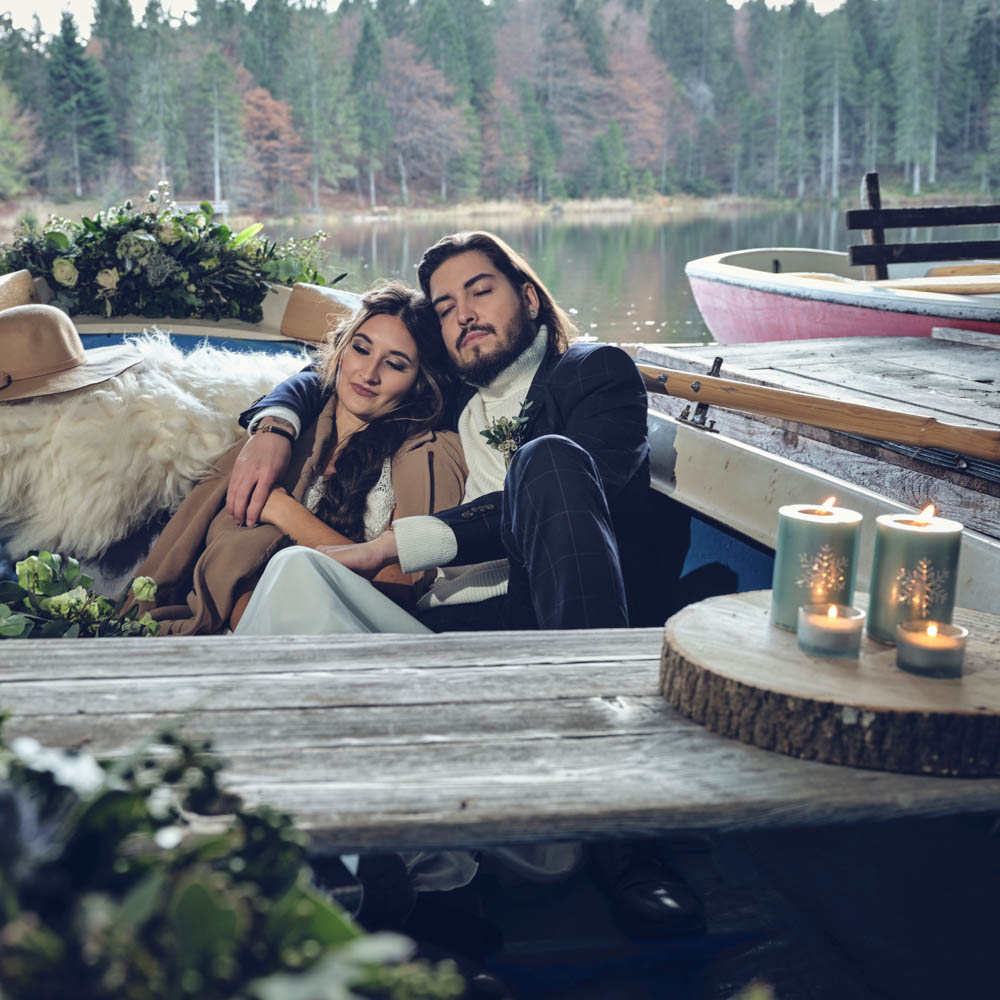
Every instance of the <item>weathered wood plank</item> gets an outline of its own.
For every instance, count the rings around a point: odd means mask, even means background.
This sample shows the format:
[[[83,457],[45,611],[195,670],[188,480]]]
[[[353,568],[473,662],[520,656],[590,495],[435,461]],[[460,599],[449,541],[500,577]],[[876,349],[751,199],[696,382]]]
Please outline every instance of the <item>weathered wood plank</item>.
[[[896,453],[873,442],[864,442],[806,425],[757,417],[716,407],[709,414],[719,432],[738,441],[753,445],[769,453],[832,475],[913,507],[920,508],[932,501],[943,512],[960,513],[960,520],[969,528],[1000,539],[1000,508],[995,497],[1000,488],[957,468],[949,469]],[[678,417],[685,404],[679,400],[658,396],[651,398],[651,405],[656,411]]]
[[[994,350],[1000,350],[1000,336],[982,332],[946,327],[933,327],[931,337],[936,340],[958,343],[969,346],[974,346]]]
[[[613,650],[605,648],[608,660],[583,664],[493,665],[489,667],[451,667],[439,670],[409,667],[356,671],[347,666],[304,673],[294,670],[255,673],[234,684],[231,676],[196,675],[179,684],[176,677],[147,677],[124,688],[121,678],[79,678],[63,681],[15,681],[0,683],[0,705],[16,714],[69,714],[85,710],[88,714],[115,717],[124,712],[151,712],[167,719],[194,711],[252,710],[259,706],[312,708],[346,706],[437,704],[558,698],[565,692],[580,696],[647,695],[656,690],[649,682],[648,657],[633,669],[614,658]],[[220,647],[227,640],[219,636]]]
[[[175,637],[159,639],[106,639],[81,643],[29,640],[0,644],[0,685],[13,680],[111,678],[147,680],[155,663],[155,678],[267,673],[293,667],[298,673],[325,672],[347,665],[353,670],[382,669],[389,665],[447,670],[488,665],[532,665],[606,662],[607,649],[593,643],[594,636],[603,637],[604,630],[456,633],[421,636],[383,635],[320,637],[294,636],[272,637]],[[620,630],[621,641],[614,651],[616,662],[646,659],[654,629]]]
[[[931,416],[943,421],[966,423],[992,428],[1000,427],[1000,417],[995,403],[990,403],[988,394],[996,392],[996,385],[974,383],[970,378],[957,379],[953,387],[946,382],[922,387],[914,385],[913,364],[886,363],[881,352],[871,348],[868,354],[849,352],[846,359],[828,351],[806,362],[792,354],[788,359],[776,352],[749,362],[743,353],[726,356],[723,375],[750,383],[821,395],[837,401],[892,408],[907,413]],[[676,352],[647,344],[640,351],[639,360],[705,374],[719,346],[699,354],[691,351]],[[969,376],[978,371],[980,377],[988,377],[995,367],[994,355],[984,347],[981,358],[963,358]],[[944,346],[941,342],[922,337],[923,342]],[[872,374],[873,368],[888,375]],[[928,362],[927,372],[933,372],[932,363]],[[962,394],[951,394],[957,388]]]
[[[72,676],[6,680],[0,673],[0,705],[16,709],[7,730],[120,755],[179,706],[191,707],[184,730],[216,737],[219,752],[231,762],[224,781],[252,803],[288,810],[321,847],[332,849],[473,846],[547,839],[663,833],[668,831],[761,828],[988,811],[1000,800],[1000,781],[967,782],[888,775],[802,762],[720,738],[680,716],[655,696],[661,629],[624,632],[481,634],[420,638],[377,636],[265,641],[236,639],[107,641],[90,643],[18,643],[46,670],[47,650],[70,645],[86,662]],[[184,668],[182,654],[198,650],[202,661]],[[131,653],[103,663],[118,644]],[[160,670],[160,655],[172,657],[170,674]],[[239,660],[248,663],[246,675],[234,684]],[[411,657],[422,666],[392,666]],[[507,650],[520,662],[503,665]],[[215,685],[219,697],[205,699]]]
[[[286,751],[290,748],[397,747],[412,744],[534,740],[599,734],[618,735],[662,732],[664,721],[677,716],[657,692],[646,696],[610,695],[545,700],[480,702],[472,713],[466,705],[414,704],[365,707],[362,713],[354,706],[271,708],[192,712],[181,719],[176,730],[194,738],[212,737],[214,750],[222,756],[247,748],[247,726],[254,727],[253,749]],[[93,753],[118,756],[147,738],[165,723],[161,712],[125,712],[115,716],[113,729],[94,725],[93,717],[85,714],[16,714],[5,725],[7,736],[29,736],[61,746],[84,748]],[[644,686],[656,690],[656,661],[652,655],[644,669]],[[524,720],[518,728],[510,720],[520,714]]]

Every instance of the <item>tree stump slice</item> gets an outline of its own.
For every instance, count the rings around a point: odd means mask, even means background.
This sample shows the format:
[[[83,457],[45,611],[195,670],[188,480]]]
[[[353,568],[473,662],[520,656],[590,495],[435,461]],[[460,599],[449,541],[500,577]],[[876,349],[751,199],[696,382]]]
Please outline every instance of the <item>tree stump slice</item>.
[[[770,590],[710,598],[682,609],[666,623],[661,665],[661,686],[665,699],[681,713],[722,735],[791,756],[868,769],[945,776],[1000,776],[1000,617],[956,608],[954,622],[969,628],[963,677],[950,679],[923,678],[896,668],[896,649],[863,637],[859,659],[830,659],[802,653],[794,635],[769,623]],[[867,595],[858,595],[855,604],[867,606]]]

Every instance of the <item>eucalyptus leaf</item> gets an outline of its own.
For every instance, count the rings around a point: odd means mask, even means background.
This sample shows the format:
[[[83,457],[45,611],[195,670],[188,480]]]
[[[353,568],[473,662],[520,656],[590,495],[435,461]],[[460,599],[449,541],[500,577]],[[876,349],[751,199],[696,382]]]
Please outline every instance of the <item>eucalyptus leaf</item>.
[[[0,581],[0,603],[15,603],[24,599],[29,592],[14,581]]]
[[[232,238],[230,246],[238,247],[259,233],[263,228],[263,224],[259,222],[250,225],[243,229]]]
[[[49,249],[61,251],[69,250],[71,245],[70,241],[66,234],[60,231],[55,230],[46,233],[46,244]]]
[[[32,623],[22,614],[11,614],[6,616],[0,615],[0,638],[19,638],[30,632],[32,628]]]

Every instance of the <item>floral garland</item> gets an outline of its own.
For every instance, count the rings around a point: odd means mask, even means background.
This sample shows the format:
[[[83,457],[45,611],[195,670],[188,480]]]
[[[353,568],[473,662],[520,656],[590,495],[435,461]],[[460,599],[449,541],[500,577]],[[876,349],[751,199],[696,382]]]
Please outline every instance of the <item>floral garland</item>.
[[[139,210],[129,201],[77,222],[52,216],[41,230],[24,223],[10,245],[0,245],[0,274],[26,269],[35,277],[44,277],[55,293],[51,303],[70,314],[137,315],[149,318],[203,318],[213,320],[232,318],[251,323],[261,322],[263,300],[271,282],[333,284],[345,275],[328,282],[320,271],[322,231],[305,240],[290,239],[279,245],[258,236],[263,225],[257,222],[235,234],[225,224],[212,221],[212,206],[204,201],[197,211],[185,212],[171,199],[167,183],[162,182]]]

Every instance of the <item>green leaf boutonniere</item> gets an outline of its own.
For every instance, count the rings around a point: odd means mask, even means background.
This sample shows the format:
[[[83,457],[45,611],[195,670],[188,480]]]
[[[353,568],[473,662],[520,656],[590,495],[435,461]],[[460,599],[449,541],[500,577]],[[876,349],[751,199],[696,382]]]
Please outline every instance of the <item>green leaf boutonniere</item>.
[[[480,432],[486,439],[489,445],[499,451],[504,456],[505,466],[509,468],[512,455],[523,442],[524,429],[528,421],[527,412],[533,404],[526,400],[521,405],[518,415],[512,418],[504,417],[494,418],[490,423],[487,429]]]

